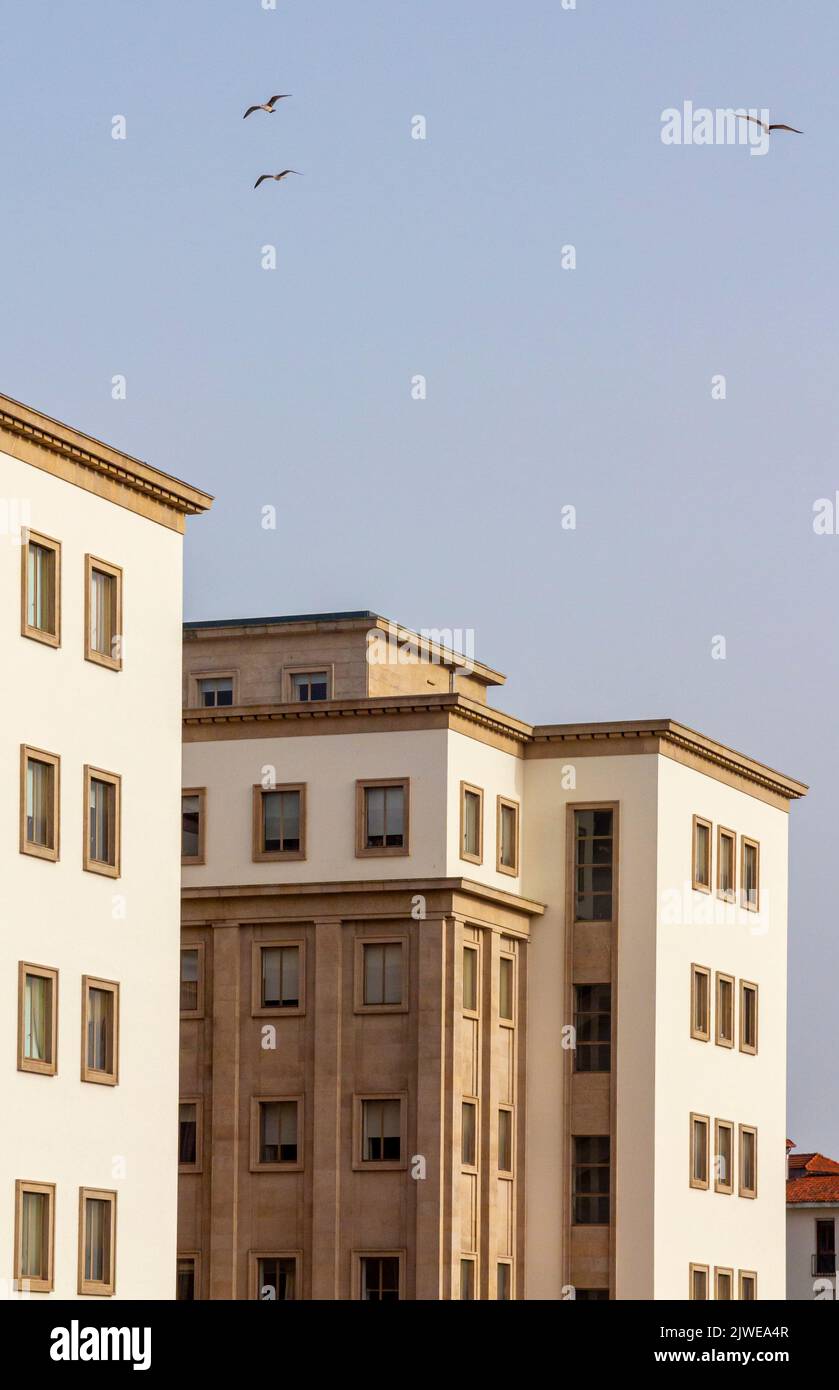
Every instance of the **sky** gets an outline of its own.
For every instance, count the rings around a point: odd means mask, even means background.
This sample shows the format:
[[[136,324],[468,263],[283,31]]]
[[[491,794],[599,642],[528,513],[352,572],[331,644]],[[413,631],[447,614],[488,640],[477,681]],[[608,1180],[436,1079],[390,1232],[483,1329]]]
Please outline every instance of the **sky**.
[[[479,658],[509,675],[497,705],[534,723],[671,716],[812,785],[790,824],[789,1136],[839,1158],[835,1071],[839,961],[832,873],[837,819],[838,535],[814,531],[814,504],[839,501],[837,308],[839,6],[832,0],[576,0],[334,0],[100,0],[0,0],[0,148],[2,159],[0,390],[214,493],[214,510],[187,526],[185,614],[192,619],[370,608],[413,627],[469,629]],[[775,133],[763,158],[744,145],[664,145],[662,112],[695,107],[763,109],[806,134]],[[273,116],[242,111],[278,91],[292,94]],[[289,167],[303,175],[253,188],[257,175]]]

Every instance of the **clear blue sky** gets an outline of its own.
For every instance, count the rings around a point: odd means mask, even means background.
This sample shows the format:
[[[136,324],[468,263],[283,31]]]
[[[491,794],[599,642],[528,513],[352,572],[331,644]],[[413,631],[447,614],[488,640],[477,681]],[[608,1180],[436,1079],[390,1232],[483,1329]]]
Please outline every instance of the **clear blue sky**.
[[[216,493],[213,514],[191,525],[187,549],[188,618],[370,607],[414,626],[474,628],[479,656],[511,675],[501,704],[523,717],[542,721],[671,715],[813,784],[792,814],[790,946],[790,1137],[839,1157],[835,1070],[839,967],[834,870],[839,764],[836,739],[839,537],[813,535],[813,502],[839,489],[837,299],[839,6],[832,0],[579,0],[573,12],[556,0],[281,0],[273,13],[254,0],[88,0],[78,4],[5,3],[0,32],[0,122],[3,174],[1,389]],[[764,159],[741,147],[663,147],[661,110],[683,104],[764,108],[807,134],[778,136]],[[294,93],[275,116],[241,117],[246,106],[279,90]],[[306,176],[252,190],[256,175],[289,166]],[[263,245],[277,245],[278,270],[260,269]],[[577,531],[560,529],[560,508],[577,506]],[[409,138],[414,114],[428,118],[427,141]],[[428,400],[410,399],[415,373],[428,377]],[[577,270],[560,270],[562,245],[577,247]],[[711,377],[726,374],[727,400],[711,400]],[[111,400],[111,377],[127,376],[127,400]],[[261,507],[277,507],[277,531],[260,528]],[[727,660],[710,659],[715,634],[727,637]],[[127,140],[111,139],[113,116],[126,116]]]

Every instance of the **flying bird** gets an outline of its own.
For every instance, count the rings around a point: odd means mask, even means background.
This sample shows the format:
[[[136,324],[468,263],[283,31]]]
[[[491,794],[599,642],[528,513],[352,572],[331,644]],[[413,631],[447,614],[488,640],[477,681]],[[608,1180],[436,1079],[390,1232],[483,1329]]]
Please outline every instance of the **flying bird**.
[[[768,124],[760,120],[757,116],[737,112],[738,118],[749,120],[759,125],[767,135],[774,130],[783,130],[795,133],[804,133],[803,131],[785,124]]]
[[[287,169],[275,174],[264,174],[259,177],[254,185],[254,189],[258,188],[261,183],[266,180],[271,180],[280,181],[290,174],[296,174],[301,177],[297,171]]]
[[[275,104],[280,100],[288,97],[292,94],[278,94],[271,97],[266,103],[253,105],[248,108],[244,114],[243,119],[248,117],[252,113],[256,111],[264,111],[274,115]]]

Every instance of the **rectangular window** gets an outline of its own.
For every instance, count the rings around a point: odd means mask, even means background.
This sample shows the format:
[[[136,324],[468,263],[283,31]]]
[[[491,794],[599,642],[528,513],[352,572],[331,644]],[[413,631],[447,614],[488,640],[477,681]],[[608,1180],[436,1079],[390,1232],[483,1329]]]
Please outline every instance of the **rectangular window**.
[[[388,1097],[361,1100],[361,1164],[401,1164],[402,1152],[402,1107],[400,1099]]]
[[[267,789],[258,784],[253,788],[253,860],[257,862],[269,860],[301,860],[305,858],[305,783],[275,785]]]
[[[518,875],[519,870],[519,803],[498,796],[497,803],[497,871],[512,876]]]
[[[85,658],[109,669],[122,670],[122,569],[87,554],[86,559],[86,632]]]
[[[400,1258],[394,1255],[386,1256],[360,1256],[360,1300],[365,1301],[398,1301],[400,1297]]]
[[[736,901],[736,833],[719,826],[717,833],[717,893],[720,898],[732,902]]]
[[[717,1045],[732,1048],[734,1044],[735,1022],[734,1016],[735,1004],[735,978],[717,971],[716,978],[716,1031],[715,1040]]]
[[[503,1107],[498,1110],[498,1169],[500,1174],[512,1174],[513,1168],[513,1112],[511,1108]]]
[[[14,1276],[16,1290],[36,1293],[53,1291],[54,1247],[55,1185],[18,1180],[15,1185],[15,1249]]]
[[[741,904],[744,909],[757,912],[759,908],[759,843],[742,837],[741,842]]]
[[[83,851],[83,867],[86,871],[93,872],[116,878],[120,876],[121,866],[121,777],[86,765],[84,771],[85,804],[87,820]]]
[[[741,979],[740,986],[740,1051],[754,1055],[758,1050],[758,985]]]
[[[499,1018],[501,1022],[508,1023],[514,1022],[515,1014],[515,961],[513,957],[501,954],[499,961]]]
[[[361,941],[362,965],[362,990],[361,1001],[364,1008],[399,1008],[404,1001],[403,969],[404,941]]]
[[[57,1070],[58,971],[25,962],[19,962],[18,1015],[18,1070],[54,1075]]]
[[[481,789],[461,781],[460,858],[480,865],[483,857],[483,793]]]
[[[610,1072],[611,1066],[611,984],[575,985],[575,1035],[574,1070],[578,1072]]]
[[[409,779],[390,781],[357,781],[357,856],[403,855],[409,853]]]
[[[202,1150],[201,1101],[197,1099],[179,1101],[179,1170],[197,1172],[201,1171],[202,1159]]]
[[[512,1265],[508,1262],[497,1262],[496,1297],[498,1301],[510,1301],[512,1298]]]
[[[205,863],[206,795],[206,788],[189,788],[182,791],[182,841],[181,856],[183,865],[201,865]]]
[[[742,1301],[756,1301],[757,1277],[756,1272],[741,1270],[739,1273],[739,1299]]]
[[[734,1127],[732,1123],[717,1119],[715,1123],[714,1158],[714,1191],[728,1195],[733,1194],[734,1176]]]
[[[739,1196],[749,1198],[757,1198],[757,1128],[740,1124],[739,1129]]]
[[[715,1297],[717,1301],[730,1301],[733,1297],[733,1269],[727,1268],[715,1267],[714,1273],[715,1277]]]
[[[57,648],[60,644],[60,585],[61,551],[60,543],[28,530],[22,549],[22,635]]]
[[[709,1297],[709,1269],[708,1265],[690,1264],[689,1298],[693,1301],[707,1301]]]
[[[610,1217],[610,1140],[608,1136],[577,1137],[573,1137],[572,1211],[572,1222],[576,1225],[608,1225]]]
[[[78,1290],[79,1294],[112,1295],[115,1291],[116,1209],[117,1192],[82,1188],[80,1192],[79,1245],[79,1279]]]
[[[690,1115],[690,1186],[694,1188],[707,1189],[709,1185],[709,1146],[710,1122],[708,1116],[693,1114]]]
[[[118,1084],[119,992],[119,987],[117,983],[88,976],[82,976],[82,994],[83,1016],[81,1081],[110,1085]]]
[[[287,1013],[302,1012],[303,1000],[302,942],[285,943],[256,944],[254,950],[254,985],[253,1010],[254,1014],[267,1013]]]
[[[816,1219],[816,1250],[813,1262],[813,1276],[828,1275],[832,1276],[836,1274],[836,1221],[834,1217],[829,1219]]]
[[[193,946],[183,947],[180,953],[180,1014],[185,1017],[202,1017],[204,1011],[203,988],[203,961],[204,949],[202,943]]]
[[[301,1103],[299,1098],[263,1098],[254,1100],[252,1122],[254,1145],[252,1156],[252,1167],[256,1169],[265,1168],[300,1167],[300,1113]]]
[[[468,1013],[477,1014],[479,993],[478,987],[479,977],[479,952],[477,947],[469,946],[463,946],[463,1010]]]
[[[474,1259],[468,1258],[462,1258],[460,1262],[460,1301],[471,1301],[475,1299],[476,1271],[476,1263]]]
[[[177,1264],[176,1301],[195,1301],[197,1296],[197,1255],[178,1255]]]
[[[21,749],[20,838],[20,852],[55,862],[59,857],[60,760],[58,756],[23,745]]]
[[[574,918],[575,922],[613,921],[614,812],[610,809],[596,809],[574,810]]]
[[[710,969],[693,963],[691,969],[691,1025],[690,1034],[692,1038],[702,1041],[710,1041]]]
[[[253,1257],[255,1266],[255,1287],[252,1296],[262,1301],[293,1301],[297,1299],[297,1256],[259,1255]]]
[[[304,702],[323,701],[329,699],[329,677],[326,671],[302,673],[293,673],[291,677],[292,698],[294,702]]]
[[[462,1110],[461,1163],[463,1168],[475,1169],[477,1165],[477,1101],[462,1101]]]
[[[600,1287],[602,1288],[576,1288],[575,1295],[575,1301],[609,1301],[609,1289]]]
[[[694,890],[705,892],[711,892],[711,849],[712,823],[694,814],[693,819],[692,885]]]
[[[203,677],[197,680],[197,689],[200,706],[207,708],[227,706],[232,706],[234,702],[234,682],[232,676]]]

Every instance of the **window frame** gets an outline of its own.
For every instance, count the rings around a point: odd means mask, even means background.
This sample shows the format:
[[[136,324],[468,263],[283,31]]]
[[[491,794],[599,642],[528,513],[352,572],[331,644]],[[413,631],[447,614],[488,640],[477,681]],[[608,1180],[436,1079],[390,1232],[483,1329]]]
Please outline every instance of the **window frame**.
[[[613,1051],[612,1023],[613,1019],[611,981],[576,981],[571,985],[574,1026],[575,1030],[572,1069],[574,1075],[610,1075],[612,1071]],[[585,1018],[592,1020],[605,1017],[609,1020],[609,1040],[597,1039],[579,1040],[580,1029],[578,1020]],[[604,989],[609,989],[610,1001],[609,1009],[584,1009],[580,1008],[579,991],[587,989]],[[595,1048],[607,1048],[609,1053],[609,1068],[580,1067],[579,1062],[581,1057],[593,1052]]]
[[[460,1154],[459,1169],[461,1173],[477,1174],[479,1170],[479,1165],[481,1141],[481,1128],[480,1101],[476,1096],[461,1096]],[[466,1127],[464,1123],[464,1116],[468,1106],[474,1116],[472,1136],[473,1153],[471,1159],[465,1155],[465,1141]]]
[[[714,1192],[726,1195],[733,1195],[734,1189],[734,1171],[736,1143],[734,1122],[715,1118],[714,1123]],[[720,1131],[725,1130],[729,1133],[730,1153],[730,1172],[726,1183],[718,1177],[717,1162],[721,1156],[720,1139]]]
[[[748,1055],[757,1055],[759,1047],[759,987],[757,983],[743,979],[739,983],[739,1051]],[[754,995],[754,1045],[748,1044],[744,1039],[745,1032],[744,1021],[746,1017],[745,998],[747,991],[752,991]]]
[[[85,554],[84,657],[84,659],[105,669],[118,672],[123,669],[122,641],[124,634],[123,625],[124,581],[122,568],[92,554]],[[119,642],[119,658],[99,652],[92,647],[90,626],[91,620],[92,579],[95,570],[115,580],[115,598],[113,619],[114,627],[113,635]]]
[[[239,703],[238,692],[238,679],[239,673],[237,669],[226,668],[221,670],[190,671],[188,675],[190,704],[188,708],[192,710],[204,710],[208,712],[233,708],[237,707]],[[208,680],[230,680],[232,685],[232,700],[231,705],[204,705],[200,688],[201,682]]]
[[[185,1010],[180,1007],[180,993],[179,997],[179,1011],[181,1019],[199,1019],[204,1017],[205,1007],[205,947],[204,942],[181,941],[180,956],[189,951],[196,951],[198,955],[197,1000],[196,1010]],[[182,983],[182,972],[179,968],[179,990]]]
[[[710,1143],[711,1127],[709,1115],[697,1112],[690,1112],[689,1121],[689,1187],[698,1190],[708,1190],[710,1183]],[[705,1129],[704,1161],[705,1177],[704,1181],[696,1177],[696,1126],[698,1122],[704,1123]]]
[[[735,1045],[737,1026],[736,1010],[737,1004],[735,977],[725,972],[715,971],[715,1018],[714,1023],[715,1045],[729,1049],[733,1049]],[[724,1036],[721,1030],[724,1014],[721,1004],[721,986],[726,984],[730,985],[730,993],[731,1005],[730,1010],[731,1032],[730,1037]]]
[[[409,960],[408,937],[399,935],[384,935],[380,936],[358,936],[355,940],[354,983],[354,1013],[359,1014],[392,1014],[407,1013],[409,1009]],[[378,1004],[365,1002],[365,951],[368,946],[397,946],[401,947],[401,968],[402,998],[399,1004]]]
[[[203,787],[196,788],[181,788],[181,815],[183,819],[183,799],[189,796],[197,797],[199,802],[198,813],[198,851],[196,855],[183,855],[183,842],[182,843],[181,864],[185,866],[200,866],[206,864],[206,822],[207,788]],[[183,825],[181,825],[181,831],[183,836]]]
[[[193,1250],[185,1251],[177,1250],[176,1255],[176,1294],[175,1301],[188,1301],[177,1299],[177,1275],[179,1271],[178,1267],[182,1262],[191,1261],[193,1268],[193,1278],[194,1296],[192,1301],[201,1301],[200,1280],[201,1258],[200,1251]]]
[[[712,968],[691,962],[690,1020],[690,1037],[701,1042],[709,1042],[711,1034],[712,992]],[[696,1023],[697,977],[705,978],[706,986],[706,1026],[703,1030],[697,1028]]]
[[[481,987],[481,950],[480,943],[476,941],[462,941],[460,992],[461,1000],[461,1012],[463,1016],[474,1019],[480,1019]],[[474,1007],[466,1003],[465,985],[466,981],[465,960],[465,953],[469,949],[476,955],[474,982],[475,986],[475,1002]]]
[[[760,842],[741,834],[740,875],[740,905],[743,910],[753,912],[759,912],[760,908]],[[755,874],[756,883],[755,900],[752,904],[747,901],[745,882],[746,884],[745,864],[747,848],[752,848],[756,851]]]
[[[353,1171],[366,1172],[400,1171],[408,1169],[407,1127],[408,1123],[408,1091],[395,1091],[380,1092],[366,1091],[353,1094]],[[364,1103],[383,1101],[398,1101],[400,1105],[400,1160],[364,1160],[363,1155],[364,1125]]]
[[[497,1174],[500,1178],[514,1179],[516,1175],[515,1108],[512,1103],[499,1103],[497,1107],[497,1132],[496,1136],[497,1148]],[[509,1154],[510,1162],[509,1167],[502,1166],[501,1133],[501,1113],[509,1115]]]
[[[303,1253],[300,1249],[290,1250],[266,1250],[261,1249],[248,1251],[248,1301],[302,1301],[302,1297],[297,1297],[293,1300],[260,1300],[259,1295],[259,1284],[258,1280],[260,1260],[293,1260],[295,1265],[294,1272],[295,1294],[301,1289],[302,1263]]]
[[[691,882],[693,891],[697,891],[710,894],[712,890],[713,874],[712,854],[713,842],[713,822],[694,813],[692,820]],[[706,884],[697,878],[697,869],[698,857],[697,852],[698,830],[701,826],[707,830],[708,858],[708,880]]]
[[[251,1013],[252,1017],[277,1018],[287,1018],[298,1017],[306,1013],[306,942],[302,936],[287,938],[260,938],[252,941],[251,1000]],[[296,948],[298,952],[298,1005],[286,1007],[266,1006],[262,1004],[262,949],[277,949]]]
[[[459,1263],[459,1274],[458,1295],[459,1301],[477,1301],[479,1297],[478,1282],[478,1260],[476,1254],[461,1253]],[[472,1294],[464,1299],[464,1272],[469,1270],[468,1279]]]
[[[324,662],[306,665],[295,664],[290,666],[282,666],[281,683],[282,702],[288,704],[309,706],[314,705],[322,705],[335,698],[334,691],[334,662]],[[326,675],[327,694],[324,700],[316,700],[300,701],[295,698],[294,676],[310,675]]]
[[[620,801],[577,802],[569,803],[566,808],[566,907],[570,927],[616,928],[619,918],[620,856]],[[610,899],[611,911],[608,918],[592,917],[577,917],[578,883],[578,870],[587,865],[578,863],[578,849],[580,841],[585,839],[577,833],[577,816],[589,812],[603,811],[611,813],[611,835],[590,838],[611,839],[612,852],[609,866],[611,873],[611,885],[608,895]],[[607,896],[606,890],[591,888],[591,898]],[[604,865],[595,865],[592,858],[591,867],[608,867]]]
[[[119,1085],[120,987],[119,983],[83,974],[81,992],[82,1001],[81,1016],[81,1082],[109,1086]],[[113,1066],[110,1070],[102,1071],[90,1067],[88,1063],[88,1042],[89,1006],[90,992],[93,988],[112,994],[112,1026],[110,1042]]]
[[[388,857],[404,857],[410,855],[410,777],[388,777],[373,779],[356,779],[356,839],[355,854],[357,858]],[[403,787],[403,846],[366,847],[367,836],[366,793],[368,789],[398,787]]]
[[[179,1096],[179,1105],[195,1105],[195,1116],[196,1138],[195,1149],[196,1155],[195,1162],[191,1164],[181,1163],[179,1155],[178,1168],[179,1174],[199,1174],[203,1172],[203,1097],[194,1095]],[[180,1114],[179,1117],[179,1144],[178,1151],[180,1156]]]
[[[514,1262],[512,1258],[498,1258],[496,1262],[495,1297],[495,1301],[515,1301],[514,1280]],[[508,1269],[508,1297],[504,1299],[499,1298],[499,1273],[502,1268]]]
[[[520,839],[521,825],[520,802],[511,798],[499,795],[496,799],[496,871],[509,877],[518,877],[520,870]],[[514,850],[514,864],[510,866],[502,863],[502,836],[503,808],[511,809],[514,813],[515,819]]]
[[[26,528],[21,539],[22,564],[21,577],[21,635],[25,638],[34,640],[54,649],[61,647],[61,542]],[[54,591],[53,596],[53,629],[49,631],[31,626],[28,621],[29,593],[29,568],[28,564],[30,543],[52,552],[53,558]]]
[[[460,787],[459,856],[461,860],[478,865],[483,864],[484,846],[484,790],[461,779]],[[476,797],[478,802],[478,847],[476,853],[469,851],[466,847],[466,841],[467,819],[466,814],[467,794]]]
[[[250,1109],[250,1158],[249,1169],[250,1173],[283,1172],[301,1172],[304,1166],[304,1096],[300,1094],[260,1094],[252,1097]],[[297,1157],[294,1161],[261,1162],[259,1157],[260,1141],[260,1108],[262,1104],[293,1103],[297,1106],[296,1128],[297,1140]]]
[[[738,1195],[743,1198],[753,1200],[757,1198],[758,1192],[758,1130],[756,1126],[738,1124]],[[754,1185],[752,1189],[745,1187],[744,1180],[746,1167],[743,1156],[745,1135],[751,1135],[753,1139],[753,1153]]]
[[[60,862],[60,830],[61,756],[21,743],[20,748],[21,765],[20,770],[20,853],[49,862]],[[48,816],[48,824],[51,831],[51,845],[43,846],[27,840],[27,773],[30,760],[52,768],[52,793]]]
[[[307,784],[299,782],[277,783],[266,787],[261,783],[253,784],[252,861],[256,863],[282,861],[302,861],[306,859]],[[266,795],[295,792],[299,794],[299,850],[265,850],[265,832],[264,799]]]
[[[51,1293],[54,1289],[55,1267],[55,1218],[56,1184],[17,1179],[15,1183],[15,1221],[13,1277],[14,1287],[17,1291],[33,1293]],[[47,1256],[47,1278],[34,1278],[22,1275],[22,1221],[23,1199],[25,1193],[47,1196],[47,1230],[46,1234]]]
[[[716,845],[717,860],[715,880],[716,896],[725,902],[736,903],[737,899],[737,880],[738,876],[737,851],[737,832],[718,824],[717,828]],[[732,873],[732,884],[729,890],[724,889],[721,885],[722,851],[722,842],[724,838],[731,839],[733,848],[731,857]]]
[[[738,1271],[738,1297],[739,1301],[757,1301],[757,1291],[758,1283],[757,1272],[753,1270],[746,1270],[742,1269]],[[745,1299],[743,1291],[744,1280],[751,1280],[753,1287],[753,1293],[751,1299]]]
[[[116,879],[121,876],[121,822],[122,776],[85,763],[83,775],[83,871]],[[113,818],[111,826],[114,848],[114,863],[93,859],[90,854],[90,825],[89,818],[91,785],[94,780],[113,787]]]
[[[57,968],[46,967],[27,961],[20,961],[18,972],[18,1045],[17,1070],[31,1073],[53,1076],[58,1073],[58,1006],[59,972]],[[51,987],[50,994],[49,1025],[50,1057],[48,1061],[25,1057],[25,1000],[26,978],[31,975],[49,980]]]
[[[502,948],[499,952],[498,959],[498,1022],[501,1027],[515,1029],[517,1022],[517,1014],[519,978],[518,973],[518,960],[516,954]],[[512,1014],[509,1018],[501,1014],[501,989],[502,965],[509,962],[511,977],[511,1002]]]
[[[404,1301],[405,1293],[405,1249],[354,1249],[351,1253],[352,1269],[352,1301],[362,1301],[363,1283],[363,1261],[367,1259],[396,1259],[398,1263],[398,1301]]]
[[[735,1290],[734,1281],[734,1271],[733,1267],[716,1266],[715,1264],[713,1285],[714,1289],[714,1301],[734,1301]],[[721,1300],[719,1294],[719,1282],[721,1277],[728,1277],[729,1283],[730,1295],[729,1299]]]
[[[111,1296],[115,1293],[116,1277],[117,1191],[113,1190],[79,1187],[78,1291],[79,1295]],[[110,1224],[108,1272],[109,1277],[104,1281],[86,1280],[84,1274],[84,1266],[86,1239],[86,1204],[88,1200],[99,1200],[107,1202],[110,1206]]]
[[[689,1301],[710,1301],[711,1285],[709,1265],[691,1262],[689,1266]],[[697,1299],[695,1293],[695,1276],[698,1274],[704,1275],[705,1283],[705,1299]]]
[[[570,1166],[570,1225],[575,1228],[582,1227],[588,1229],[611,1229],[614,1221],[614,1197],[615,1179],[613,1170],[614,1166],[614,1148],[611,1133],[601,1134],[581,1134],[575,1133],[570,1136],[571,1143]],[[607,1197],[609,1212],[606,1222],[576,1221],[576,1198],[584,1198],[601,1199]],[[582,1168],[604,1170],[609,1174],[608,1192],[576,1192],[576,1171]],[[603,1163],[590,1161],[581,1163],[576,1162],[576,1142],[585,1139],[606,1140],[609,1150],[608,1162]]]

